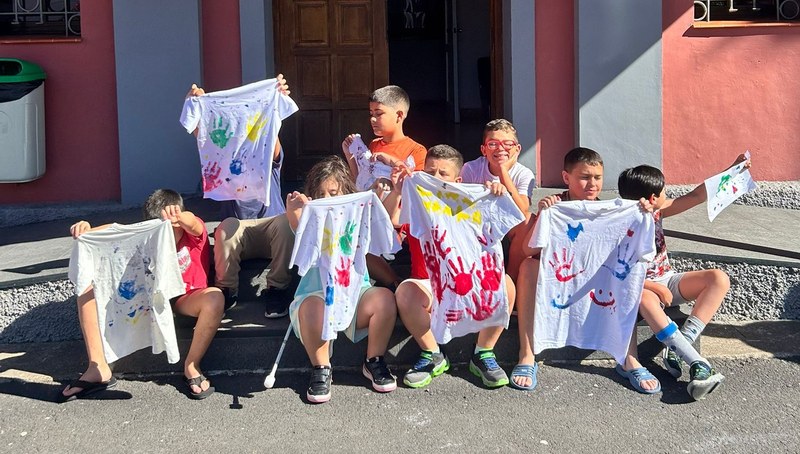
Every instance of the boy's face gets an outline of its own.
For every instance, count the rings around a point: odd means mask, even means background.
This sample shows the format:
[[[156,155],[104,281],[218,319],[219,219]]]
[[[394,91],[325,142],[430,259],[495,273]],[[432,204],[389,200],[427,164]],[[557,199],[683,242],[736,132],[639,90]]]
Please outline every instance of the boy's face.
[[[574,165],[571,171],[562,171],[562,176],[563,180],[569,189],[570,198],[573,200],[596,200],[602,190],[603,176],[603,165],[592,165],[581,162]]]
[[[446,182],[451,182],[460,183],[461,181],[460,172],[455,162],[447,159],[442,159],[430,158],[425,160],[424,172],[436,178]]]
[[[499,130],[497,131],[491,131],[485,134],[484,141],[481,147],[481,152],[491,164],[501,164],[515,158],[519,155],[521,148],[513,133],[506,131]]]
[[[370,123],[374,134],[379,137],[391,135],[395,130],[403,117],[403,113],[381,103],[375,102],[369,102]]]
[[[334,177],[330,177],[321,183],[321,198],[335,197],[335,196],[339,195],[339,190],[340,190],[338,181]]]

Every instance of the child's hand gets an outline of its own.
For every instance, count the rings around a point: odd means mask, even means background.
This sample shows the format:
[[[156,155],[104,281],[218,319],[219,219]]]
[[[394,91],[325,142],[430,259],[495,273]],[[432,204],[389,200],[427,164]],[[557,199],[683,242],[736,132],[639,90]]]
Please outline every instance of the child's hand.
[[[560,196],[556,195],[551,195],[541,199],[538,203],[538,210],[540,211],[548,208],[554,205],[558,202],[561,201]]]
[[[395,167],[395,162],[393,158],[387,154],[382,152],[379,152],[371,154],[370,161],[375,162],[380,162],[387,165],[391,167]]]
[[[659,284],[653,282],[649,288],[652,291],[657,295],[659,299],[664,305],[668,307],[671,305],[673,298],[671,291],[665,285]]]
[[[405,164],[401,163],[395,166],[394,165],[391,175],[392,191],[402,195],[402,188],[405,178],[411,174],[411,171]]]
[[[385,178],[377,178],[370,189],[374,191],[378,196],[379,198],[383,199],[384,195],[392,191],[393,187],[391,181]]]
[[[644,212],[652,213],[653,212],[655,207],[653,205],[649,200],[644,198],[640,198],[639,201],[639,206],[641,211]]]
[[[180,224],[180,219],[182,211],[179,205],[169,205],[161,210],[161,216],[163,220],[167,220],[171,222],[174,227],[178,227]]]
[[[295,191],[287,195],[286,206],[286,210],[298,210],[303,208],[305,204],[312,200],[304,194],[297,191]]]
[[[70,233],[73,238],[78,238],[82,234],[90,230],[91,228],[90,224],[86,221],[81,220],[74,224],[70,228]]]
[[[204,95],[205,93],[204,89],[200,88],[196,84],[192,84],[192,85],[189,91],[186,96],[186,98]]]
[[[509,150],[509,155],[508,159],[500,164],[500,168],[508,172],[517,162],[519,154],[519,147],[513,147],[517,150]]]
[[[282,74],[278,74],[276,77],[277,81],[276,88],[284,95],[288,95],[290,94],[289,87],[287,83]]]
[[[351,134],[346,137],[345,138],[342,143],[342,148],[345,156],[349,159],[352,155],[352,154],[349,150],[350,144],[351,146],[354,140],[357,135],[355,134]]]
[[[494,196],[500,196],[506,193],[507,191],[506,187],[502,183],[498,182],[492,182],[488,181],[484,184],[490,191]]]
[[[748,170],[751,166],[751,159],[747,158],[747,157],[744,153],[739,155],[738,155],[736,159],[732,165],[729,167],[733,167],[745,161],[744,168]]]

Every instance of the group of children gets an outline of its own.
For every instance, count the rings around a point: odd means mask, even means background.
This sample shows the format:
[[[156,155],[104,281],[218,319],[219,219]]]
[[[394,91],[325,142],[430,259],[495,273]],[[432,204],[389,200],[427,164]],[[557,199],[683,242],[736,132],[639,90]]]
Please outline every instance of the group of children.
[[[343,157],[331,156],[314,165],[307,175],[303,191],[287,194],[285,213],[251,221],[226,218],[217,230],[215,249],[248,232],[242,225],[259,226],[248,247],[242,247],[242,239],[229,248],[237,257],[215,252],[217,285],[223,289],[198,285],[173,302],[176,311],[199,318],[184,370],[190,397],[203,398],[214,391],[198,365],[221,319],[226,298],[230,302],[239,260],[254,255],[242,252],[253,249],[273,259],[273,277],[277,276],[279,289],[289,287],[289,257],[302,214],[311,201],[357,193],[356,182],[368,181],[379,197],[399,238],[407,244],[411,259],[411,274],[404,280],[384,257],[364,252],[367,269],[360,284],[352,321],[343,331],[354,343],[368,337],[363,373],[378,393],[396,390],[396,379],[383,359],[398,315],[420,349],[417,361],[403,376],[405,386],[421,389],[451,367],[431,328],[431,313],[442,293],[431,280],[430,256],[402,213],[403,187],[417,170],[445,183],[471,183],[484,186],[492,196],[513,201],[514,210],[524,214],[505,223],[503,243],[508,252],[501,275],[493,276],[496,287],[504,286],[508,313],[515,307],[518,319],[520,348],[517,364],[509,376],[498,364],[494,348],[505,326],[489,326],[479,330],[468,369],[488,387],[510,386],[529,391],[537,387],[537,365],[534,354],[533,336],[536,290],[541,249],[529,246],[538,216],[532,213],[530,195],[535,184],[533,172],[518,162],[521,147],[514,126],[505,119],[492,120],[484,128],[481,158],[465,163],[461,154],[449,145],[436,145],[427,150],[402,132],[411,102],[403,89],[391,85],[374,91],[369,100],[370,123],[376,138],[367,145],[368,150],[358,150],[359,136],[347,136],[342,143]],[[646,165],[624,170],[619,177],[620,197],[640,201],[641,209],[653,213],[656,229],[656,258],[649,263],[639,311],[665,347],[662,355],[665,367],[674,377],[680,377],[684,362],[689,366],[689,393],[697,400],[714,390],[724,378],[691,346],[719,308],[730,285],[727,276],[720,269],[677,273],[669,265],[661,219],[677,214],[706,201],[703,185],[675,200],[666,198],[662,171]],[[321,403],[331,399],[331,343],[322,333],[331,296],[317,273],[306,273],[301,279],[288,310],[295,333],[302,342],[313,367],[307,392],[308,402]],[[574,148],[565,156],[562,174],[567,191],[537,201],[537,213],[563,201],[597,201],[603,186],[603,162],[599,153],[587,148]],[[83,376],[63,390],[65,400],[110,388],[116,384],[102,355],[91,287],[81,292],[78,307],[90,364]],[[178,195],[169,193],[169,197],[152,202],[147,216],[171,221],[179,251],[188,238],[202,250],[208,239],[203,222],[183,208]],[[637,361],[635,329],[625,361],[615,368],[637,391],[650,394],[660,392],[660,382]],[[691,314],[680,329],[663,313],[664,306],[695,301]],[[93,229],[83,220],[71,228],[74,238]],[[285,267],[274,271],[275,255]],[[208,273],[208,262],[193,263]],[[278,84],[288,93],[282,77]],[[385,166],[383,171],[376,171],[377,164]],[[734,164],[745,161],[743,154]]]

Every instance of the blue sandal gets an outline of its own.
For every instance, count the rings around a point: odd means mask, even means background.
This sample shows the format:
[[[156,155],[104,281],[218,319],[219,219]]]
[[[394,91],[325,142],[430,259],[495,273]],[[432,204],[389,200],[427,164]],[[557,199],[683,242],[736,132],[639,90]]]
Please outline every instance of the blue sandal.
[[[534,363],[533,365],[518,364],[513,369],[511,375],[510,386],[522,390],[531,391],[536,388],[537,384],[538,363]],[[514,381],[514,377],[525,377],[530,378],[531,382],[530,386],[523,386],[519,385]]]
[[[632,387],[639,392],[645,394],[655,394],[661,392],[661,385],[659,380],[654,376],[644,367],[636,368],[629,371],[625,371],[622,365],[618,364],[615,368],[616,372],[621,376],[629,380]],[[657,387],[651,390],[643,389],[642,382],[648,380],[656,380],[658,383]]]

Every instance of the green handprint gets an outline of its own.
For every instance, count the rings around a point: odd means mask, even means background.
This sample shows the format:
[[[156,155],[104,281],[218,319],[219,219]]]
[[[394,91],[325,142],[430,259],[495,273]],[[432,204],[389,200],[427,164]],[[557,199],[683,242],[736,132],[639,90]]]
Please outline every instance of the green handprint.
[[[726,190],[728,184],[732,178],[730,175],[723,175],[721,178],[717,191],[718,193]]]
[[[212,142],[221,149],[225,147],[234,133],[233,131],[229,131],[230,125],[229,123],[225,123],[223,117],[219,116],[212,124],[213,128],[209,135]]]
[[[340,236],[339,242],[340,248],[345,255],[350,255],[352,252],[353,235],[356,225],[354,222],[348,222],[346,225],[344,230]]]

